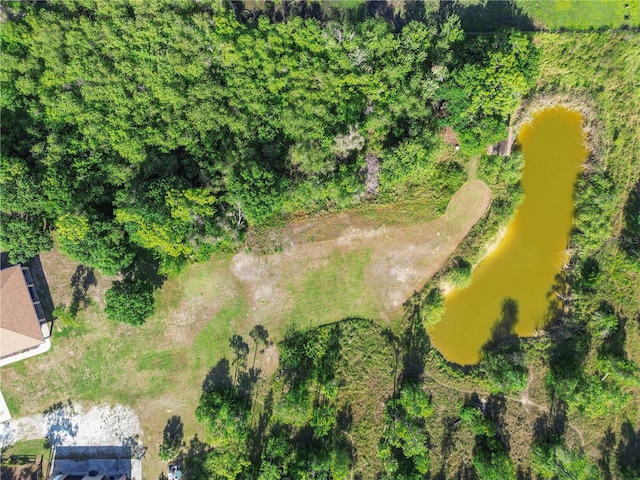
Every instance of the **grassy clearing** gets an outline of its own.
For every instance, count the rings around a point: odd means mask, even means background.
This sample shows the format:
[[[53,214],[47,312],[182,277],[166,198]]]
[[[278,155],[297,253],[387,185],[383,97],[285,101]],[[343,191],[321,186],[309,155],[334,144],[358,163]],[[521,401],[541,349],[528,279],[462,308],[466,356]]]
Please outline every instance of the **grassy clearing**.
[[[379,314],[379,306],[371,290],[361,288],[366,285],[365,270],[371,259],[371,251],[367,249],[353,252],[334,252],[329,255],[327,263],[314,270],[308,271],[301,283],[289,283],[287,290],[293,295],[294,307],[288,316],[290,321],[304,327],[327,323],[346,317],[359,315],[364,317],[373,318]]]
[[[19,441],[2,451],[3,457],[8,457],[12,455],[35,455],[39,461],[41,456],[47,462],[50,452],[50,450],[43,440],[28,440],[26,441]]]
[[[157,452],[167,420],[175,414],[183,420],[185,438],[204,434],[194,414],[203,380],[209,368],[223,357],[232,358],[228,337],[237,332],[250,344],[249,331],[257,324],[264,325],[273,341],[282,340],[287,325],[293,322],[302,327],[316,326],[352,316],[393,319],[402,316],[399,305],[389,310],[389,295],[396,295],[400,304],[438,268],[434,261],[443,262],[484,211],[489,200],[487,188],[480,181],[467,186],[455,196],[445,216],[432,222],[403,227],[387,227],[378,223],[365,230],[350,229],[337,238],[321,242],[292,244],[285,253],[264,256],[248,254],[218,256],[205,263],[191,265],[179,276],[169,279],[157,293],[156,312],[144,325],[137,327],[109,322],[102,313],[104,292],[113,280],[91,271],[91,281],[82,283],[86,272],[55,251],[42,255],[41,259],[55,305],[78,303],[80,326],[75,330],[69,326],[62,336],[55,333],[51,353],[3,368],[3,391],[15,416],[39,413],[55,403],[71,399],[78,404],[121,403],[133,407],[140,417],[148,450],[144,468],[151,479],[165,469],[165,464],[158,460]],[[377,333],[371,337],[359,335],[347,360],[345,391],[363,423],[354,427],[354,435],[368,464],[375,463],[375,425],[383,425],[365,412],[380,407],[382,400],[375,404],[375,395],[364,391],[372,386],[371,378],[383,379],[376,371],[390,358],[385,349],[379,346]],[[258,355],[256,365],[267,376],[277,367],[277,352],[273,347]],[[391,289],[381,279],[403,262],[408,264],[391,275],[397,277]],[[399,215],[403,216],[402,206],[395,206]],[[381,388],[381,394],[387,395],[388,387]]]
[[[580,30],[633,27],[640,26],[640,0],[547,0],[543,1],[521,0],[516,0],[516,4],[528,15],[533,19],[537,27],[549,30],[567,29],[572,30]]]

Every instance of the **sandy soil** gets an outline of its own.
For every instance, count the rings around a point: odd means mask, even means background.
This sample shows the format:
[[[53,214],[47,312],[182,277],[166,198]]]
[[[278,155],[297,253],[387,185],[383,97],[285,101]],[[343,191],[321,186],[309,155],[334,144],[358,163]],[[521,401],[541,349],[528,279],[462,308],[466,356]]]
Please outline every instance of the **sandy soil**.
[[[136,441],[142,432],[140,422],[137,415],[131,408],[120,405],[100,405],[85,409],[83,406],[66,403],[41,414],[24,417],[0,424],[0,447],[8,446],[20,440],[28,440],[49,438],[51,445],[61,445],[106,446],[127,444],[132,441]]]

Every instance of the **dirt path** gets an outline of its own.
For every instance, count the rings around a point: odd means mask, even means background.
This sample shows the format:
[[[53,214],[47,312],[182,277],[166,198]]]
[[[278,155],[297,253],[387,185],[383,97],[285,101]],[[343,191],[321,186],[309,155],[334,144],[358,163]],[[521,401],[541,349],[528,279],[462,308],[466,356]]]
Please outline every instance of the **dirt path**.
[[[549,413],[549,408],[532,401],[528,398],[528,391],[529,387],[533,381],[533,374],[529,371],[527,386],[518,399],[512,396],[506,395],[503,397],[508,401],[522,405],[525,410],[530,406],[544,413]],[[484,391],[476,389],[471,390],[457,387],[441,380],[436,376],[425,371],[423,375],[432,380],[439,385],[445,388],[457,391],[457,392],[471,394],[475,393],[487,396],[491,394],[487,391]],[[585,444],[584,437],[582,431],[569,422],[566,425],[576,433],[580,440],[581,447],[584,448]]]

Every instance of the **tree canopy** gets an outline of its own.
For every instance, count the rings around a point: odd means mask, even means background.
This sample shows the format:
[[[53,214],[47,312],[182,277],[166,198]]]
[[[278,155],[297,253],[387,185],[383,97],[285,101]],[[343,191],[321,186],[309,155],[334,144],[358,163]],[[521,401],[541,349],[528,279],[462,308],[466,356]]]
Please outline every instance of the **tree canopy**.
[[[428,161],[438,126],[446,122],[490,132],[492,137],[504,131],[504,120],[530,83],[532,45],[527,37],[510,31],[467,43],[457,16],[424,15],[399,27],[377,16],[353,21],[342,15],[308,18],[292,15],[278,22],[263,14],[249,20],[237,17],[232,9],[220,2],[155,2],[82,0],[8,5],[2,32],[2,229],[0,240],[14,261],[23,261],[52,245],[52,238],[71,257],[111,275],[130,266],[142,252],[156,257],[163,272],[170,273],[240,239],[247,226],[263,223],[275,215],[328,208],[357,201],[366,189],[361,174],[369,152],[390,160],[381,174],[381,191],[394,191],[393,185],[409,180],[393,171],[395,159],[408,154]],[[433,181],[435,190],[446,187],[433,169],[424,181]],[[441,116],[443,101],[451,113],[451,120]],[[479,140],[468,137],[468,149],[478,148]]]

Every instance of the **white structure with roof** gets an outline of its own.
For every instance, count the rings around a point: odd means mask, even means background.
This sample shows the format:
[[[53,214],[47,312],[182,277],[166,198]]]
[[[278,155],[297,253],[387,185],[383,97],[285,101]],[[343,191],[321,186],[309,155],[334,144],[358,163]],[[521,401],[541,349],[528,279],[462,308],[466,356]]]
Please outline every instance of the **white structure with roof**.
[[[43,353],[49,350],[51,346],[49,329],[28,267],[18,265],[0,270],[0,367],[18,361]]]

